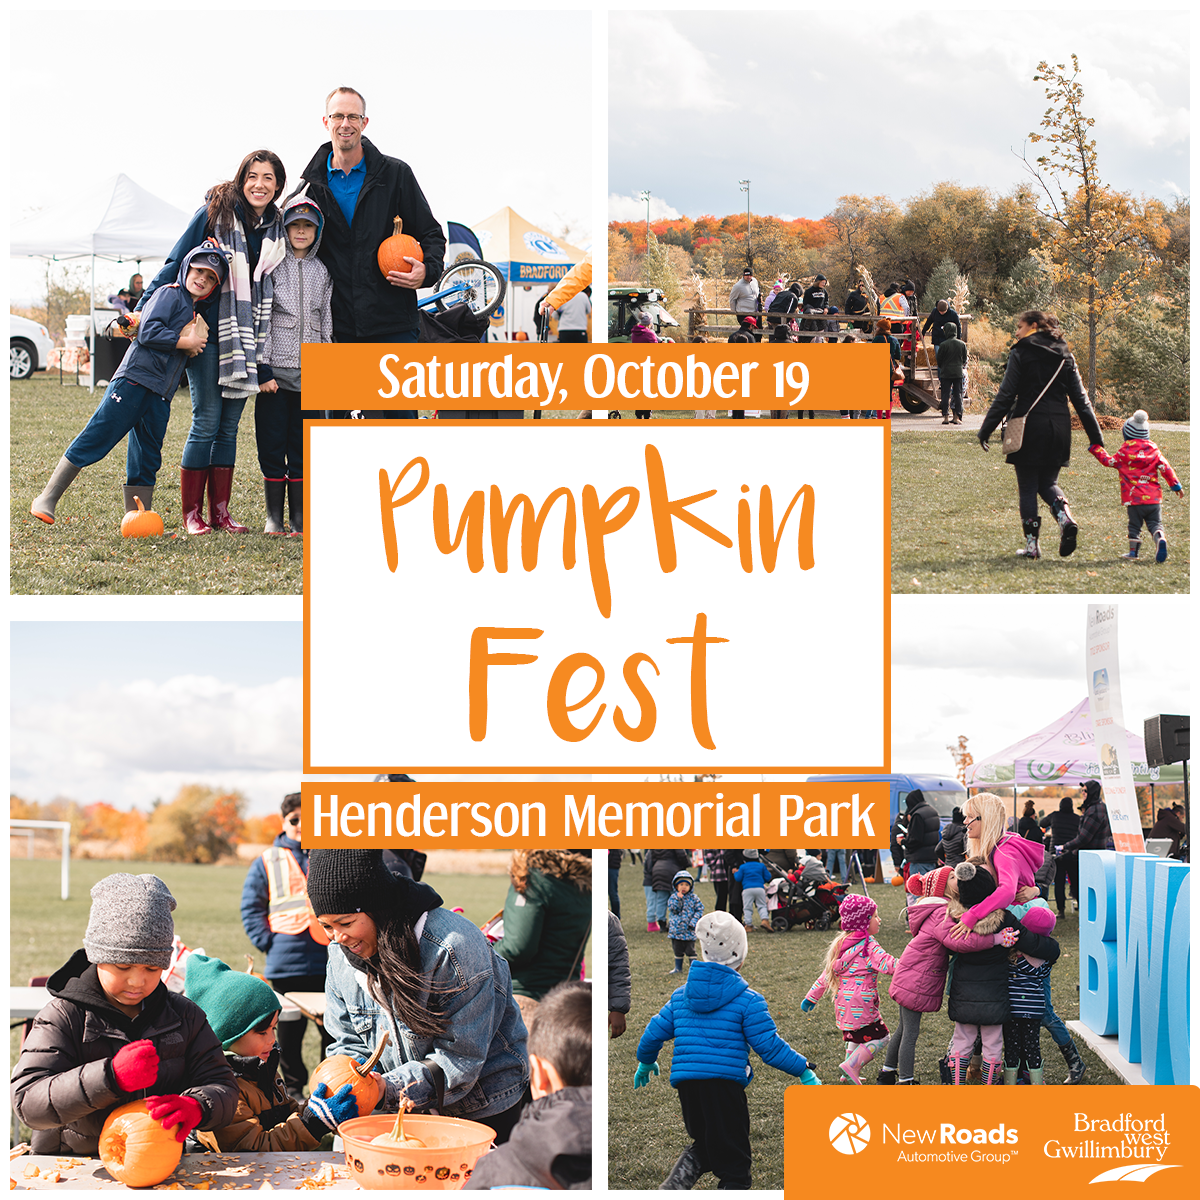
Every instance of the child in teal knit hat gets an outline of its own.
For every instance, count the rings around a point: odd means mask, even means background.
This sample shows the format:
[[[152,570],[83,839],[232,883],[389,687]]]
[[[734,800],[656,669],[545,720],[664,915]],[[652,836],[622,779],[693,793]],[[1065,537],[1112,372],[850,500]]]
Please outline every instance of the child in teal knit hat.
[[[226,1060],[235,1075],[239,1096],[232,1123],[200,1137],[201,1142],[218,1151],[271,1151],[308,1150],[316,1148],[324,1135],[337,1129],[338,1124],[360,1115],[349,1084],[331,1096],[325,1084],[320,1084],[304,1106],[288,1098],[278,1073],[279,1051],[274,1041],[282,1003],[267,982],[253,975],[235,971],[221,960],[193,953],[188,960],[184,991],[204,1012],[225,1053]]]

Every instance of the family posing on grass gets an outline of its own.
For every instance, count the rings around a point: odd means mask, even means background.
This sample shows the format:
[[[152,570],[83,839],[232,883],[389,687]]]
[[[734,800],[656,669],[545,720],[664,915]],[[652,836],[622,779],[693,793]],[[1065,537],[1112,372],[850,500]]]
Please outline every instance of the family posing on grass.
[[[254,398],[258,460],[264,483],[267,534],[303,534],[303,418],[319,415],[301,409],[300,346],[306,342],[415,342],[419,336],[416,290],[441,275],[446,240],[409,166],[381,153],[362,135],[368,124],[365,100],[355,89],[337,88],[327,97],[324,124],[330,136],[302,173],[302,186],[280,207],[287,176],[281,159],[268,149],[246,155],[233,179],[214,186],[138,303],[136,338],[84,430],[69,445],[31,509],[32,516],[53,525],[58,501],[82,468],[102,460],[128,435],[125,511],[151,507],[173,397],[186,367],[192,403],[192,424],[183,450],[180,477],[183,528],[191,535],[248,531],[230,512],[238,426],[246,401]],[[421,246],[423,261],[406,255],[409,271],[380,272],[377,249],[393,232],[396,217]],[[384,411],[367,416],[414,418],[416,411]]]
[[[876,1083],[915,1085],[914,1064],[922,1014],[940,1010],[949,979],[947,1014],[954,1023],[953,1039],[939,1066],[943,1082],[965,1085],[974,1055],[980,1053],[983,1084],[1043,1083],[1040,1030],[1046,1024],[1063,1050],[1073,1084],[1082,1081],[1085,1063],[1052,1009],[1048,975],[1061,950],[1051,934],[1057,920],[1034,880],[1044,854],[1042,845],[1006,831],[1005,803],[987,792],[971,797],[965,805],[966,861],[909,875],[908,943],[896,958],[875,940],[881,924],[874,899],[855,893],[841,901],[840,931],[828,947],[822,971],[799,1006],[807,1014],[828,992],[846,1049],[838,1071],[843,1082],[862,1084],[862,1071],[875,1056],[885,1054]],[[674,1040],[670,1082],[678,1094],[689,1142],[661,1187],[670,1190],[690,1189],[710,1170],[727,1190],[751,1187],[750,1122],[745,1090],[753,1078],[748,1052],[806,1084],[821,1084],[810,1063],[780,1036],[765,999],[740,976],[753,926],[748,901],[744,923],[722,910],[704,915],[689,873],[676,873],[667,909],[677,973],[698,939],[704,958],[691,964],[684,983],[648,1025],[638,1045],[634,1088],[644,1087],[658,1071],[657,1059],[666,1041]],[[882,1019],[877,982],[882,975],[892,976],[889,994],[899,1007],[898,1029],[890,1031]],[[752,887],[757,851],[740,870]]]

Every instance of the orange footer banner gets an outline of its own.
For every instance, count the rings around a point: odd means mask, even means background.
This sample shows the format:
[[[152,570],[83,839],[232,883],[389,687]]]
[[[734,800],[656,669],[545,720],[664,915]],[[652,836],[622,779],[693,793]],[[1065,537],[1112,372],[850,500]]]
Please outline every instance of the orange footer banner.
[[[855,1178],[888,1180],[888,1189],[944,1184],[948,1190],[982,1200],[1047,1195],[1073,1196],[1084,1184],[1145,1183],[1136,1193],[1143,1200],[1196,1196],[1200,1155],[1198,1090],[1192,1086],[1076,1087],[922,1087],[918,1093],[894,1088],[792,1086],[785,1093],[785,1200],[808,1200],[816,1181],[848,1177],[840,1172],[853,1164]]]

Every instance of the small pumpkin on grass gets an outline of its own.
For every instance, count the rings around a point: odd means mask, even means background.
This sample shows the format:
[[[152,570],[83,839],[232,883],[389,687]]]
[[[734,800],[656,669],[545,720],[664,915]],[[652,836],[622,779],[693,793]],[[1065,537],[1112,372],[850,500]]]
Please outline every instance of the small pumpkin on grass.
[[[127,512],[121,522],[121,536],[137,538],[163,535],[164,526],[161,516],[152,510],[146,510],[140,496],[135,496],[136,510]]]
[[[359,1115],[364,1116],[373,1111],[379,1101],[378,1087],[371,1078],[371,1073],[381,1058],[390,1036],[385,1030],[378,1045],[366,1063],[360,1066],[353,1057],[346,1055],[337,1055],[326,1058],[315,1068],[310,1078],[310,1090],[314,1090],[323,1082],[328,1088],[330,1094],[335,1094],[344,1086],[349,1084],[356,1101]]]
[[[146,1101],[135,1101],[115,1109],[106,1119],[99,1140],[99,1155],[104,1166],[114,1178],[130,1187],[147,1187],[161,1182],[174,1172],[181,1160],[183,1144],[176,1139],[174,1129],[168,1129],[149,1115]]]
[[[424,262],[423,251],[416,239],[402,232],[403,223],[401,217],[397,216],[394,219],[394,233],[380,245],[377,256],[378,265],[384,276],[393,271],[406,273],[412,270],[412,264],[405,261],[406,256]]]

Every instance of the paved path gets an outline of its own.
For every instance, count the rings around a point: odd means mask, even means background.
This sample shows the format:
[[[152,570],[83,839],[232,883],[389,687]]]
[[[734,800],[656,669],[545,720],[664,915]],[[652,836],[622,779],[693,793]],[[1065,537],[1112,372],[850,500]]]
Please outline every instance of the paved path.
[[[926,431],[946,431],[979,430],[983,421],[983,414],[964,413],[962,426],[943,425],[940,411],[932,410],[915,415],[898,408],[891,414],[890,421],[893,432]],[[1190,432],[1190,424],[1151,421],[1148,428],[1153,431]],[[1120,442],[1120,430],[1105,430],[1106,443]],[[998,434],[993,434],[993,441],[998,440]]]

